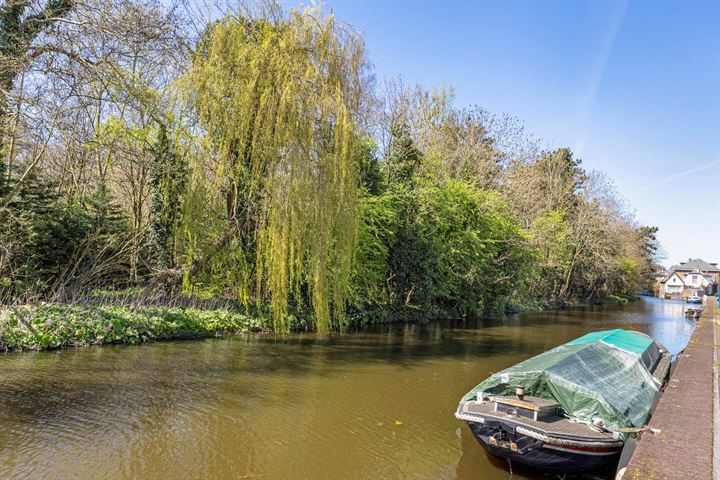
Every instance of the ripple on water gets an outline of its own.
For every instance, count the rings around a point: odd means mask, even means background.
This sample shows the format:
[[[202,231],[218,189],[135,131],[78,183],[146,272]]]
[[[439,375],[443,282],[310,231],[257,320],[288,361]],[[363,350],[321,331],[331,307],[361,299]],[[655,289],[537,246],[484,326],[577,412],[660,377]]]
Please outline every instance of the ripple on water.
[[[308,335],[237,337],[190,342],[171,342],[135,347],[107,347],[34,354],[0,356],[0,479],[55,478],[98,479],[164,478],[363,479],[389,478],[434,479],[509,479],[506,466],[487,457],[464,425],[452,417],[459,397],[489,374],[591,330],[620,327],[637,329],[655,335],[673,351],[681,350],[694,327],[682,317],[683,305],[648,300],[621,308],[599,308],[514,316],[499,320],[382,327],[373,331],[342,335],[321,342]],[[540,477],[536,474],[516,471],[513,478]]]

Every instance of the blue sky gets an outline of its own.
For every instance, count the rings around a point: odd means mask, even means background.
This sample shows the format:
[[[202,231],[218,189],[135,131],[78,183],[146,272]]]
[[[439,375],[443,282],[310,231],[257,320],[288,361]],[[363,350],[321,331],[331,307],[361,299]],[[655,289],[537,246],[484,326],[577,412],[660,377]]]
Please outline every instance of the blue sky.
[[[495,113],[507,113],[519,118],[529,132],[542,139],[546,147],[570,146],[588,169],[606,171],[632,206],[640,223],[661,227],[659,237],[666,252],[668,265],[692,257],[720,261],[720,2],[589,2],[349,1],[337,0],[324,3],[340,19],[364,32],[368,53],[379,79],[396,76],[431,87],[445,82],[454,86],[458,105],[478,104]]]

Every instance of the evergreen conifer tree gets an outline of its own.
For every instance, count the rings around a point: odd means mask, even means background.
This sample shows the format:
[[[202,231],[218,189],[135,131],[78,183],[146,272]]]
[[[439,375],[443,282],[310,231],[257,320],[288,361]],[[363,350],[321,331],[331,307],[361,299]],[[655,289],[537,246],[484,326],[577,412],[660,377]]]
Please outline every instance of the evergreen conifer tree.
[[[404,123],[393,128],[391,134],[392,135],[390,153],[387,159],[388,176],[388,180],[391,185],[400,185],[411,186],[413,181],[414,176],[420,164],[421,158],[421,154],[415,145],[410,134],[409,127]]]
[[[154,166],[151,180],[152,196],[152,226],[154,243],[158,250],[159,256],[159,267],[164,268],[174,268],[177,264],[175,239],[181,211],[182,195],[185,188],[187,173],[187,168],[182,157],[175,153],[167,131],[166,125],[161,124],[159,129],[158,138],[154,154]]]

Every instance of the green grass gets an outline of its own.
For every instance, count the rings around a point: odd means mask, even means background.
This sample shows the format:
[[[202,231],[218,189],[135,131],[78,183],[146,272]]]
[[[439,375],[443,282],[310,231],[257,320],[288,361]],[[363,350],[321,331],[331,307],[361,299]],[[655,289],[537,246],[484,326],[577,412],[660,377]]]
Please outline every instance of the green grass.
[[[158,340],[199,337],[248,331],[260,331],[269,329],[270,321],[266,318],[228,310],[202,310],[190,308],[144,307],[131,309],[126,307],[52,304],[48,305],[9,307],[0,310],[0,351],[17,350],[40,350],[74,346],[83,346],[116,343],[136,344]]]

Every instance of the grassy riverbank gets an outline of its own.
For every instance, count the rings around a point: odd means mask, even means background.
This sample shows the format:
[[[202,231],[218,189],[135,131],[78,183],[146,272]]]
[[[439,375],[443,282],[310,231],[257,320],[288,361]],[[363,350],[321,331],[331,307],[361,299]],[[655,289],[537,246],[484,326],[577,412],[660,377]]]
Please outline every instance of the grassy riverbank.
[[[203,310],[192,308],[148,307],[131,308],[118,306],[59,305],[37,305],[6,308],[0,311],[0,351],[19,350],[38,350],[77,346],[84,346],[117,343],[135,344],[160,340],[203,337],[221,334],[268,330],[271,323],[269,319],[259,315],[253,316],[231,310]]]
[[[231,308],[206,308],[155,306],[134,307],[126,305],[96,305],[40,304],[0,308],[0,351],[40,350],[108,344],[136,344],[162,340],[209,337],[216,335],[268,331],[272,331],[272,321],[269,315],[258,312],[247,312]],[[560,309],[566,306],[582,306],[588,303],[558,305],[539,301],[512,304],[507,313],[527,312]],[[610,296],[599,304],[625,304],[640,298],[632,295]],[[292,317],[290,322],[292,330],[307,329],[308,324]]]

